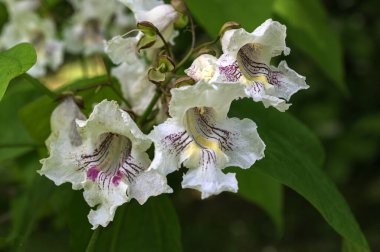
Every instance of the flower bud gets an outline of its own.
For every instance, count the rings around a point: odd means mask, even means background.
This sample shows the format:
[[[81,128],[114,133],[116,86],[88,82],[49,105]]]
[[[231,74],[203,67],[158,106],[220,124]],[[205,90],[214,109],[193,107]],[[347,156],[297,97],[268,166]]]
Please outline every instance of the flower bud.
[[[219,32],[219,36],[222,37],[223,37],[224,33],[229,30],[234,29],[238,29],[242,26],[238,23],[233,21],[231,21],[224,23],[224,24],[221,28]]]

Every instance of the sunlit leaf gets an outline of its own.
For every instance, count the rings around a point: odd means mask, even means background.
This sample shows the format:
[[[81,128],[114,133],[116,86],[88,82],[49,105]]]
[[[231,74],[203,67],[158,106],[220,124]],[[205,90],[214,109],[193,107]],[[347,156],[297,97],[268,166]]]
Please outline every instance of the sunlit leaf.
[[[10,81],[14,78],[24,73],[34,65],[36,61],[36,54],[35,50],[31,44],[25,43],[21,43],[7,50],[0,53],[0,100],[1,100],[5,92]]]
[[[246,99],[234,104],[232,114],[236,116],[243,115],[252,119],[257,123],[259,133],[266,145],[265,158],[254,165],[253,169],[257,169],[261,172],[270,176],[299,193],[315,207],[332,227],[343,237],[357,246],[369,251],[367,242],[361,230],[342,195],[339,192],[334,184],[321,169],[324,157],[324,152],[318,140],[313,133],[288,113],[281,113],[274,109],[266,109],[261,105]]]

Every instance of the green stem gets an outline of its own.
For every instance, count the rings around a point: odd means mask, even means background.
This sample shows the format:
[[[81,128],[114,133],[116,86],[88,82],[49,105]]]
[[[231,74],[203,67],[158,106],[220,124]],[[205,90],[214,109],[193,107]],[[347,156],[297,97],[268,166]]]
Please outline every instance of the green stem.
[[[158,35],[162,41],[164,45],[165,49],[170,57],[174,60],[174,57],[169,45],[159,30],[157,28],[157,31],[156,31]]]
[[[220,37],[218,35],[217,38],[212,41],[207,42],[203,43],[195,48],[194,51],[195,52],[199,50],[204,47],[215,44],[215,43],[219,41]]]
[[[100,232],[100,227],[98,227],[98,228],[94,230],[91,237],[89,241],[86,249],[85,252],[91,252],[95,251],[95,248],[96,242]]]
[[[88,86],[71,90],[74,94],[85,91],[98,88],[101,87],[107,87],[111,88],[114,93],[125,103],[128,108],[131,108],[131,104],[123,97],[113,85],[112,83],[106,82],[104,83],[102,83],[92,84]]]
[[[183,65],[184,65],[189,58],[190,58],[193,53],[193,51],[195,47],[195,43],[196,39],[195,34],[195,29],[194,22],[192,18],[192,17],[188,11],[187,10],[187,15],[188,15],[191,27],[192,41],[191,47],[185,56],[178,64],[176,67],[176,69],[178,69]]]
[[[147,117],[149,116],[153,109],[155,105],[159,99],[162,93],[158,88],[155,94],[152,98],[148,106],[142,115],[137,121],[137,125],[141,126],[144,122]]]

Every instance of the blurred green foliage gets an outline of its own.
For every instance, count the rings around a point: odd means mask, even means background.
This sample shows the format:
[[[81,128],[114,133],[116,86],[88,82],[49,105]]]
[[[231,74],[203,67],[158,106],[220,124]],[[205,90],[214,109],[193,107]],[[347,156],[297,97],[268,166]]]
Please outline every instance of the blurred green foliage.
[[[206,41],[216,35],[223,22],[234,20],[250,31],[269,17],[282,21],[288,27],[288,41],[293,53],[287,58],[289,65],[307,78],[310,89],[294,96],[290,112],[317,133],[326,151],[326,165],[324,152],[317,138],[288,112],[283,114],[247,101],[235,102],[233,115],[240,117],[249,115],[258,125],[259,132],[268,146],[265,159],[256,163],[253,169],[238,172],[240,200],[236,195],[226,194],[201,202],[198,195],[189,190],[176,191],[174,195],[150,199],[143,207],[134,201],[118,209],[114,222],[99,235],[98,251],[124,251],[127,247],[132,251],[182,251],[181,240],[185,251],[272,251],[339,251],[341,243],[339,239],[310,206],[283,185],[291,188],[310,201],[332,227],[345,238],[343,245],[344,251],[368,251],[365,239],[342,196],[325,173],[331,176],[348,200],[374,251],[380,249],[379,220],[380,202],[380,174],[379,170],[380,128],[379,101],[380,89],[377,83],[377,68],[379,64],[380,20],[377,11],[380,7],[379,1],[342,1],[261,0],[209,1],[186,0],[198,24],[197,36]],[[0,173],[0,248],[31,251],[84,251],[91,236],[91,231],[86,216],[89,209],[79,191],[73,191],[68,184],[57,187],[50,181],[34,172],[40,168],[39,159],[46,156],[46,148],[42,145],[50,132],[49,115],[58,102],[33,86],[23,77],[12,80],[0,106]],[[103,87],[99,90],[90,89],[79,92],[85,102],[83,111],[88,115],[93,104],[105,98],[120,100],[110,88]],[[61,26],[72,10],[64,1],[50,0],[39,11],[43,15],[52,15]],[[106,75],[90,79],[79,80],[68,84],[58,91],[78,89],[107,80]],[[184,31],[177,40],[181,49],[186,47],[188,35]],[[173,176],[173,188],[179,187],[181,176]],[[1,14],[0,27],[7,16]],[[4,11],[0,3],[0,14]],[[275,227],[264,213],[269,216]]]

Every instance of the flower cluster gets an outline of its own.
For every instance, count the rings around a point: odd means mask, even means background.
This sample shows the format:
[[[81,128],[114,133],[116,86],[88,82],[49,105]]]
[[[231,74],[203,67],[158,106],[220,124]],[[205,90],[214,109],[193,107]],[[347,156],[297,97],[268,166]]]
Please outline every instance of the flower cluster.
[[[264,158],[265,145],[257,131],[257,125],[250,119],[229,118],[228,113],[233,100],[249,97],[256,102],[262,102],[265,107],[272,106],[283,112],[288,109],[290,96],[299,90],[308,88],[304,78],[288,67],[284,60],[277,66],[270,65],[271,58],[290,51],[285,43],[286,27],[269,19],[251,33],[241,28],[234,27],[223,32],[220,37],[222,52],[219,58],[209,54],[200,54],[184,72],[188,75],[179,79],[174,73],[178,70],[170,47],[174,45],[173,39],[179,34],[175,27],[185,19],[186,9],[180,6],[174,6],[158,1],[143,1],[121,0],[134,14],[138,29],[133,33],[117,36],[105,43],[105,51],[116,66],[111,73],[119,80],[124,99],[129,103],[130,108],[123,110],[127,104],[118,105],[115,101],[103,101],[96,105],[87,120],[72,97],[66,97],[53,113],[51,119],[52,132],[46,143],[50,153],[48,158],[41,160],[43,167],[39,172],[52,180],[58,185],[69,181],[74,189],[84,189],[84,198],[93,209],[88,216],[93,227],[106,226],[113,218],[117,207],[134,198],[142,205],[150,196],[173,192],[167,183],[166,176],[182,167],[187,168],[182,181],[182,187],[198,190],[201,194],[202,199],[225,191],[238,192],[238,184],[235,174],[222,172],[227,167],[249,168],[258,160]],[[151,161],[146,151],[154,143],[154,157]],[[170,103],[156,104],[161,95]],[[144,134],[140,128],[151,129],[150,134]],[[130,115],[130,110],[137,119],[136,124]],[[152,113],[155,108],[163,113]]]

